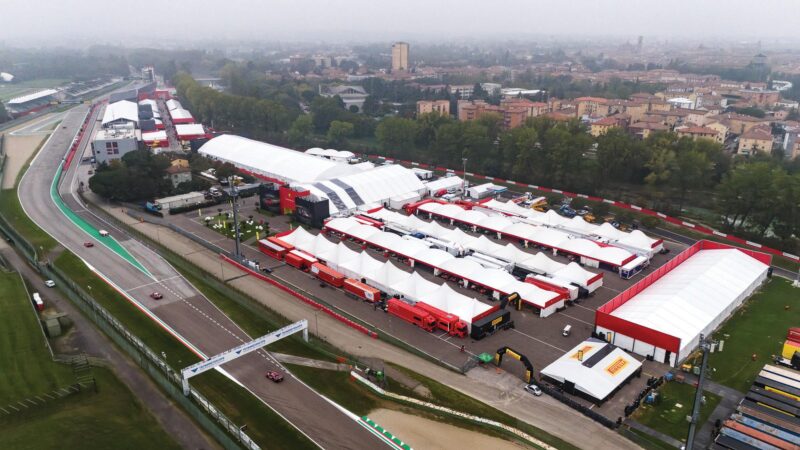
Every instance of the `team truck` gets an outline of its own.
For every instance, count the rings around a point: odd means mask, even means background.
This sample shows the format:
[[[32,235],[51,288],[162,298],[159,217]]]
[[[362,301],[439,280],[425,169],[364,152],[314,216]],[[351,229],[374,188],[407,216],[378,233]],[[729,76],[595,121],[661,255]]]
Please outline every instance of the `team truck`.
[[[775,358],[775,363],[794,368],[795,369],[800,370],[800,328],[795,327],[788,330],[786,339],[783,345],[781,355]]]
[[[423,302],[418,302],[414,305],[420,309],[426,311],[432,315],[436,321],[436,327],[446,332],[450,335],[462,338],[466,337],[468,329],[466,323],[453,314],[448,313],[440,309]]]
[[[470,337],[475,340],[480,340],[493,334],[497,331],[508,328],[514,328],[514,323],[511,319],[510,312],[503,309],[499,309],[493,311],[490,313],[473,321],[470,333]]]
[[[400,318],[431,333],[436,325],[436,319],[428,312],[418,307],[410,305],[396,298],[388,299],[387,306],[387,312]]]
[[[319,262],[311,264],[310,272],[322,281],[332,286],[340,288],[343,286],[345,279],[344,275]]]
[[[285,258],[285,262],[289,265],[296,268],[304,271],[308,271],[312,264],[313,264],[319,261],[316,258],[304,252],[297,250],[292,250],[286,254]]]
[[[356,280],[350,278],[346,278],[343,284],[343,288],[347,295],[357,299],[361,299],[370,303],[374,303],[381,300],[381,291]]]
[[[258,247],[261,252],[278,260],[283,260],[288,252],[295,249],[294,247],[274,237],[270,237],[266,239],[262,239],[258,241]]]

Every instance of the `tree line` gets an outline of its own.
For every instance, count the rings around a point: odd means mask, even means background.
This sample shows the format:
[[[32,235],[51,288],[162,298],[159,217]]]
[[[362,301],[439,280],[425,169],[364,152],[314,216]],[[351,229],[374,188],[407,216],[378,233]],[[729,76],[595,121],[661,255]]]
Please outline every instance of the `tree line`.
[[[487,114],[474,121],[463,122],[449,116],[426,114],[415,118],[396,116],[377,118],[348,111],[339,97],[312,97],[307,113],[294,116],[282,106],[268,100],[248,99],[200,87],[187,76],[182,76],[177,83],[179,94],[202,120],[226,118],[224,124],[232,130],[240,129],[273,142],[302,149],[322,145],[461,169],[465,158],[468,171],[520,182],[621,199],[672,214],[700,218],[716,226],[743,234],[777,241],[773,245],[795,252],[798,224],[797,206],[800,194],[792,187],[798,176],[797,164],[790,164],[769,155],[758,155],[748,159],[734,158],[713,140],[679,137],[673,132],[653,133],[643,141],[618,128],[596,138],[592,137],[578,119],[560,123],[544,117],[531,118],[522,126],[506,131],[499,115]],[[258,105],[266,101],[266,113],[256,117],[235,110],[237,104]],[[740,194],[743,189],[751,193],[756,190],[781,194],[768,200],[757,196]],[[770,167],[758,176],[751,175],[752,167]],[[781,214],[767,214],[780,201]],[[692,214],[701,210],[702,216]]]

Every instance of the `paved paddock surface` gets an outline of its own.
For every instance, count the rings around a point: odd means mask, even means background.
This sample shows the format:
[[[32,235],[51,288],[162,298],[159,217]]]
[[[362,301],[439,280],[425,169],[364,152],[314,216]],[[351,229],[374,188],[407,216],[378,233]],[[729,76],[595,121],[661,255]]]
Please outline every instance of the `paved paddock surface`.
[[[463,367],[472,356],[484,352],[493,353],[502,346],[508,346],[526,355],[533,363],[537,377],[539,371],[588,337],[592,333],[596,309],[685,249],[686,245],[666,240],[664,245],[671,251],[665,255],[655,255],[649,268],[629,280],[622,279],[617,273],[604,269],[587,268],[592,272],[604,274],[603,286],[589,297],[578,301],[552,316],[542,319],[528,306],[521,311],[511,310],[515,327],[479,341],[448,336],[439,331],[428,333],[374,307],[346,296],[341,290],[322,283],[309,273],[305,273],[260,253],[252,239],[250,243],[243,246],[243,253],[249,258],[257,260],[264,266],[271,268],[275,277],[333,305],[338,308],[423,351],[456,367]],[[642,377],[633,379],[602,406],[594,406],[585,400],[575,396],[575,400],[614,420],[623,415],[624,406],[632,401],[644,387],[649,375],[659,376],[669,370],[669,366],[644,360],[640,355],[634,356],[645,364]],[[168,217],[164,219],[228,251],[233,251],[233,241],[206,227],[202,218],[216,213],[214,208],[199,215],[196,211]],[[272,231],[288,230],[287,217],[269,217],[252,210],[250,199],[245,199],[245,206],[239,210],[246,215],[253,214],[256,220],[263,219],[269,223]],[[391,260],[397,267],[407,271],[415,270],[425,278],[440,284],[445,280],[434,276],[431,270],[421,266],[414,269],[375,250],[366,249],[371,256],[381,261]],[[516,376],[521,389],[524,369],[520,363],[512,359],[504,359],[502,369]],[[493,300],[476,292],[448,282],[457,291],[492,304]],[[562,336],[561,332],[566,325],[571,325],[573,331],[569,337]],[[361,245],[345,240],[345,244],[354,250],[361,251]],[[567,263],[568,259],[562,256],[554,256],[548,252],[548,256],[560,262]],[[332,235],[328,239],[337,243],[338,238]],[[539,250],[528,249],[532,254]],[[465,352],[459,350],[464,344]],[[505,239],[501,243],[513,242]]]

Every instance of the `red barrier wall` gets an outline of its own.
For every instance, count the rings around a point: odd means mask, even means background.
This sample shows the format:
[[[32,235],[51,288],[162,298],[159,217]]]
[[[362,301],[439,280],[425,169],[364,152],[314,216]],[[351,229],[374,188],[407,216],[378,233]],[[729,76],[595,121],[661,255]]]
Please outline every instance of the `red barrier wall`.
[[[584,194],[579,194],[531,184],[526,184],[509,180],[504,180],[470,172],[466,172],[467,176],[505,183],[522,187],[562,194],[568,197],[579,197],[594,201],[605,202],[617,207],[633,210],[640,213],[658,217],[670,223],[708,235],[717,236],[739,244],[755,248],[773,255],[786,257],[796,262],[800,262],[800,256],[785,252],[742,239],[730,234],[723,233],[710,228],[684,221],[659,212],[622,202]],[[368,158],[377,159],[437,170],[438,171],[454,173],[463,176],[464,172],[439,166],[434,167],[426,164],[403,160],[397,160],[377,155],[363,154]]]
[[[276,287],[309,305],[323,312],[348,326],[373,338],[378,338],[378,334],[355,322],[339,314],[327,307],[274,280],[263,275],[240,264],[234,260],[226,256],[221,254],[220,257],[230,264]]]

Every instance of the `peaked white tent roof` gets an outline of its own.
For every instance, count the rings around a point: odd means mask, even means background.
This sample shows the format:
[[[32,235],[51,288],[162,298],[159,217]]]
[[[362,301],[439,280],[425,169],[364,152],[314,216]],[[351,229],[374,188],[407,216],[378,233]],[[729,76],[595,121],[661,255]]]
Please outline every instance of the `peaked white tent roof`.
[[[116,102],[107,105],[102,120],[102,125],[104,126],[109,123],[119,120],[126,120],[138,124],[139,120],[139,115],[137,103],[125,100]]]

